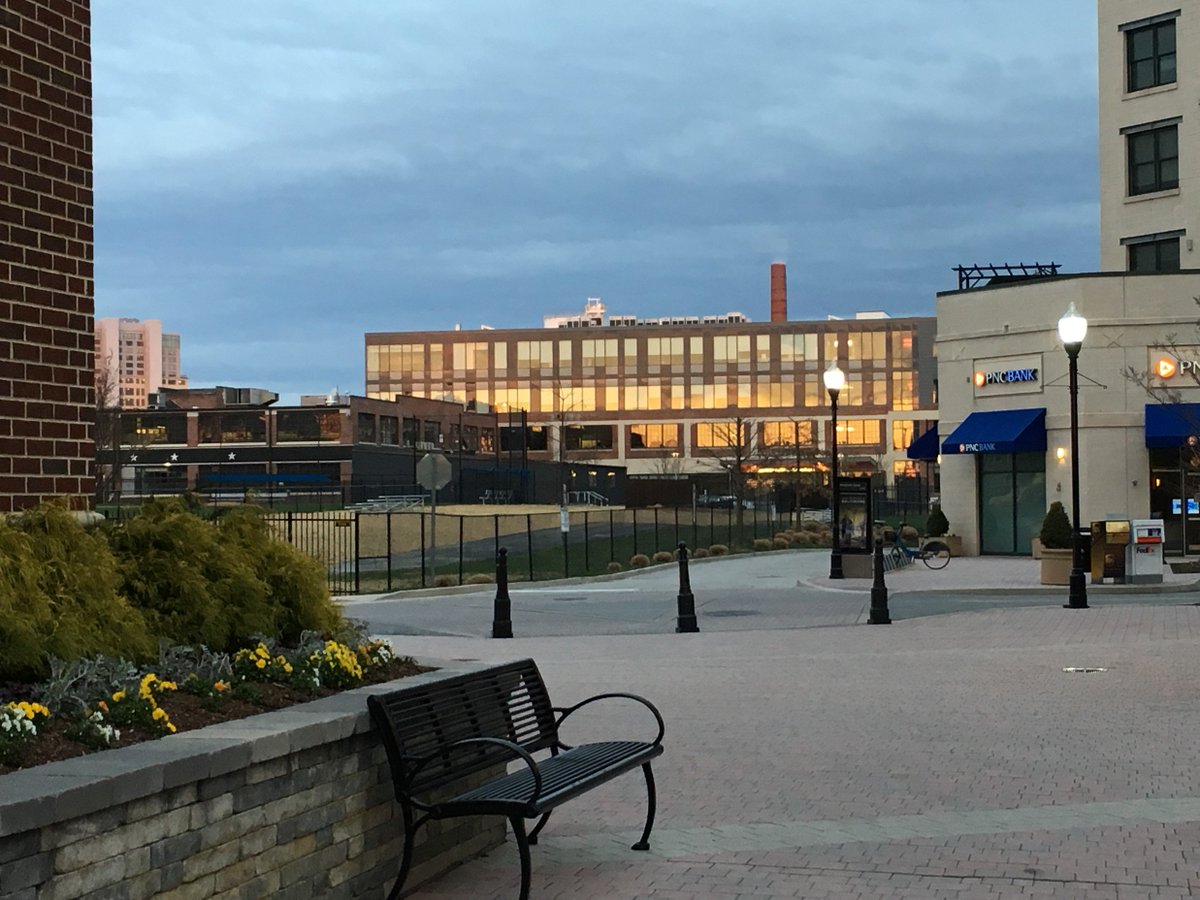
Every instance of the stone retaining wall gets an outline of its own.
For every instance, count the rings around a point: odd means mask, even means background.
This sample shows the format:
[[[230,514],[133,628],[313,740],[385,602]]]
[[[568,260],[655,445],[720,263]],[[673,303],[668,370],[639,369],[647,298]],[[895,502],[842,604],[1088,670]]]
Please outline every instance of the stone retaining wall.
[[[465,666],[350,691],[284,710],[0,776],[0,900],[60,900],[83,897],[129,900],[160,896],[176,898],[339,898],[382,897],[395,878],[402,849],[402,826],[384,750],[365,711],[367,694],[460,674]],[[416,863],[405,887],[411,887],[503,842],[505,829],[501,818],[460,819],[429,823],[417,832]],[[463,782],[463,790],[501,773],[500,768]]]

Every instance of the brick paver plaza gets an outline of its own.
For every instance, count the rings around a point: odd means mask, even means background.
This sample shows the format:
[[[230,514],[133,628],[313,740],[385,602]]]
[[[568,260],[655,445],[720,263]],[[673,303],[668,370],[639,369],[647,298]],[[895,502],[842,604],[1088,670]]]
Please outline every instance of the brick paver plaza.
[[[533,896],[637,898],[986,898],[1009,897],[1168,898],[1200,895],[1200,607],[1148,594],[1132,603],[1072,611],[1054,607],[995,609],[907,620],[885,627],[853,625],[799,629],[495,640],[397,636],[397,650],[426,658],[500,660],[532,655],[538,662],[557,701],[567,704],[603,689],[642,693],[660,706],[667,721],[666,754],[655,764],[660,805],[650,854],[629,851],[644,815],[644,785],[635,772],[556,811],[533,854]],[[453,898],[516,897],[519,867],[512,843],[425,886],[416,896]],[[579,736],[650,732],[650,724],[632,703],[598,709]],[[1067,667],[1104,668],[1096,672],[1063,672]]]

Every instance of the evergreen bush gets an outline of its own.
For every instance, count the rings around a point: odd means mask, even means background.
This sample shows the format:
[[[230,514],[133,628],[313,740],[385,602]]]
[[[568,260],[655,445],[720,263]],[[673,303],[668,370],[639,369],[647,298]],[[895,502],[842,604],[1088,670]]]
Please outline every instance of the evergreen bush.
[[[332,632],[340,625],[342,615],[330,599],[321,565],[275,536],[259,509],[239,507],[221,516],[215,525],[201,520],[179,499],[165,499],[146,502],[138,515],[107,532],[123,581],[122,590],[156,635],[178,644],[200,644],[228,652],[246,644],[253,634],[271,634],[293,643],[303,631]]]
[[[153,659],[156,645],[142,615],[121,597],[119,571],[102,535],[86,532],[62,502],[46,503],[0,523],[0,680],[39,680],[49,675],[49,658],[74,659],[87,655],[113,655],[138,660]]]
[[[1055,500],[1051,505],[1043,521],[1039,536],[1044,549],[1070,549],[1072,545],[1072,533],[1070,521],[1061,502]]]
[[[939,504],[934,504],[927,518],[925,529],[927,535],[931,537],[941,537],[947,534],[949,530],[949,522]]]

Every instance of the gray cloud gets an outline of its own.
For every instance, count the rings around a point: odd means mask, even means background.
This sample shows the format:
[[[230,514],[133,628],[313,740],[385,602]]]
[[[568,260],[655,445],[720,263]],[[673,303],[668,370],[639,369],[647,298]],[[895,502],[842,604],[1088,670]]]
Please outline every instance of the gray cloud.
[[[1054,258],[1073,271],[1096,267],[1095,3],[1075,0],[1035,5],[1027,0],[881,0],[859,5],[713,0],[555,4],[531,0],[330,4],[301,0],[164,4],[141,0],[98,0],[93,4],[98,314],[160,318],[184,336],[184,367],[195,383],[252,383],[291,394],[362,388],[362,333],[367,330],[536,325],[543,313],[575,311],[588,295],[601,295],[612,310],[647,315],[740,311],[765,319],[768,262],[788,261],[793,315],[848,315],[858,308],[931,314],[934,292],[951,286],[956,262]]]

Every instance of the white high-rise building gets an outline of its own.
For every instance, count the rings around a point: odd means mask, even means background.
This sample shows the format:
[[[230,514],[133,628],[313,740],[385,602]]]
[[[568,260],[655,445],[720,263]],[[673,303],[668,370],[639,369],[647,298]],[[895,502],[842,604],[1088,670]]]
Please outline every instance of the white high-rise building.
[[[179,334],[163,334],[160,320],[141,320],[130,318],[105,318],[96,320],[96,353],[95,360],[98,388],[106,388],[108,392],[107,403],[125,408],[143,408],[148,405],[148,395],[164,387],[187,387],[187,378],[181,374]]]

